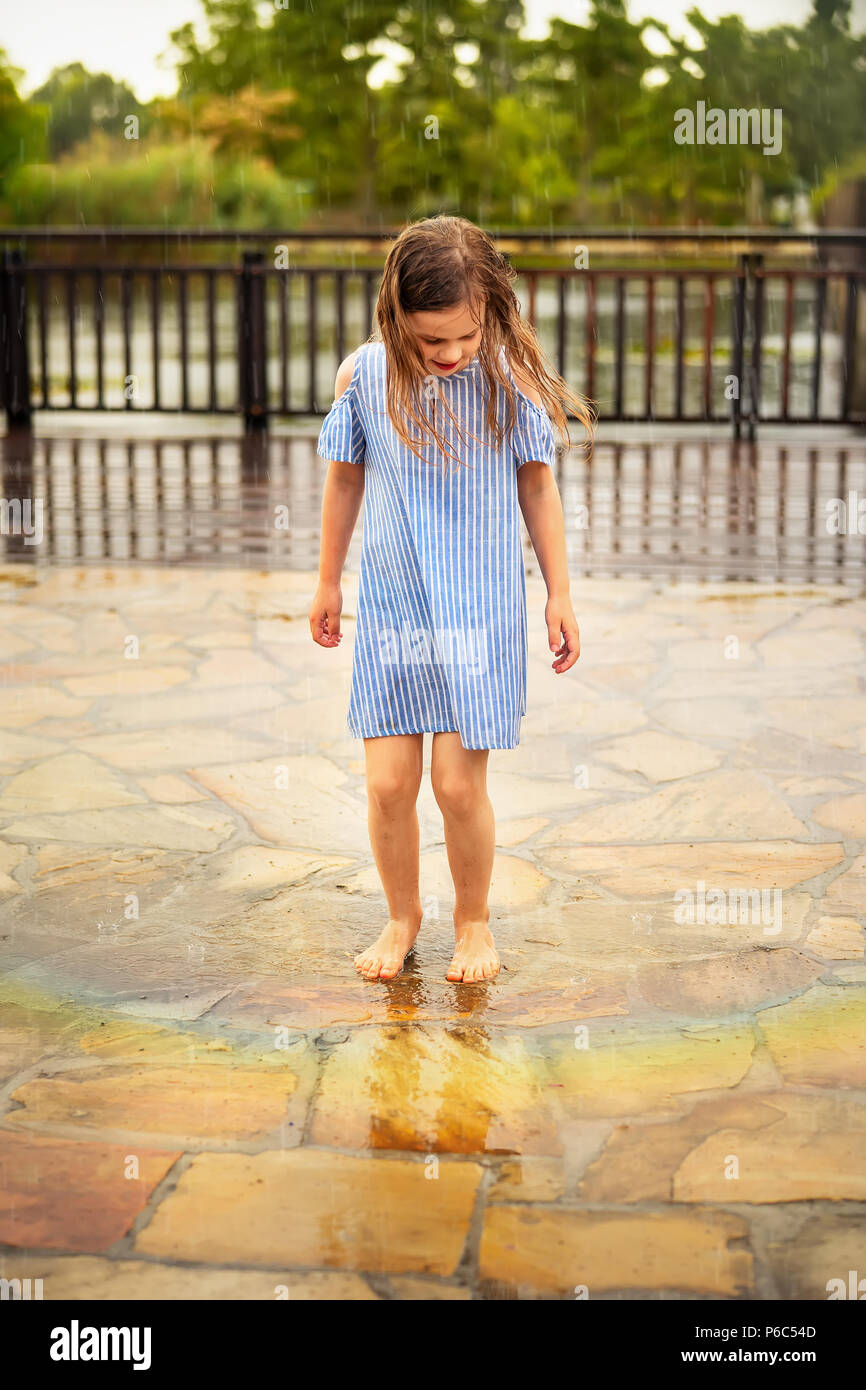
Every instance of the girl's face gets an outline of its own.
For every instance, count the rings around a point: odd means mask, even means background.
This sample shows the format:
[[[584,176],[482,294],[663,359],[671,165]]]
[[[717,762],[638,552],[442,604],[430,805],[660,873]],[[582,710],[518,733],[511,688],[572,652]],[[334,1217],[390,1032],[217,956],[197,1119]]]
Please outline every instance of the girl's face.
[[[481,318],[480,312],[474,317],[467,303],[444,310],[415,312],[407,315],[407,320],[419,344],[427,370],[434,375],[449,376],[466,367],[477,353],[482,338],[482,324],[476,320]]]

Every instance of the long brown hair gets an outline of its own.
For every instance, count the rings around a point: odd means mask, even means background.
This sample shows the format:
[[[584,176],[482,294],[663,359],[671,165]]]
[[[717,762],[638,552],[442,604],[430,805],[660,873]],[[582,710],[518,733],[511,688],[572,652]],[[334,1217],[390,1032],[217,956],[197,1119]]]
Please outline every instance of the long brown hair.
[[[583,446],[590,449],[597,413],[593,404],[573,391],[544,358],[533,328],[521,319],[519,303],[511,282],[518,277],[514,267],[498,250],[488,234],[464,218],[441,215],[408,224],[397,237],[388,254],[376,306],[376,327],[370,340],[385,343],[387,366],[387,412],[401,440],[419,457],[423,457],[418,448],[431,433],[442,452],[460,463],[435,425],[435,402],[438,398],[453,421],[457,423],[441,392],[420,389],[432,380],[419,345],[407,320],[407,314],[451,309],[466,304],[478,324],[480,308],[484,311],[482,335],[477,355],[487,387],[486,426],[499,448],[516,424],[516,397],[499,359],[503,346],[512,369],[532,382],[567,446],[571,443],[564,405],[569,406],[589,435]],[[504,429],[496,414],[496,384],[504,388],[509,413]],[[412,440],[406,421],[420,427],[423,437]],[[423,402],[433,400],[434,406],[429,412]]]

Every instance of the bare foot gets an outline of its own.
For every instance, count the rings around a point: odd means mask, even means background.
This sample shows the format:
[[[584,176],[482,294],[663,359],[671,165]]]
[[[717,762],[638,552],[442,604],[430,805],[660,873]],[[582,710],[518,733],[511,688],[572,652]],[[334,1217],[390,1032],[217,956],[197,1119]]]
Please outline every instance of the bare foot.
[[[419,931],[421,918],[409,921],[390,920],[376,941],[362,953],[355,957],[354,964],[357,971],[369,980],[394,978],[401,972],[406,956],[412,948]]]
[[[473,983],[494,977],[500,971],[500,963],[488,925],[488,918],[466,922],[458,927],[455,922],[456,947],[451,963],[446,973],[446,979],[453,982]]]

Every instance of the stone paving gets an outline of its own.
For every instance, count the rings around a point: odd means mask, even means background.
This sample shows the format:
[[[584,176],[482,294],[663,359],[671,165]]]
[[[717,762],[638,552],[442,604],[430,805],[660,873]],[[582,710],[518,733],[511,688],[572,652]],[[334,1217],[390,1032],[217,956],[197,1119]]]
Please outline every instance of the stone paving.
[[[438,813],[426,779],[421,796],[423,930],[414,960],[396,982],[371,984],[354,975],[352,957],[380,926],[383,903],[367,840],[361,744],[345,733],[355,583],[345,585],[346,641],[337,653],[313,647],[306,620],[311,574],[57,566],[0,571],[0,1274],[44,1279],[45,1298],[339,1299],[826,1298],[827,1280],[866,1270],[866,698],[863,599],[850,589],[678,585],[639,580],[579,581],[574,590],[585,655],[565,679],[549,672],[539,581],[531,579],[529,707],[520,748],[490,755],[498,834],[492,905],[504,971],[487,987],[448,984],[451,896]]]

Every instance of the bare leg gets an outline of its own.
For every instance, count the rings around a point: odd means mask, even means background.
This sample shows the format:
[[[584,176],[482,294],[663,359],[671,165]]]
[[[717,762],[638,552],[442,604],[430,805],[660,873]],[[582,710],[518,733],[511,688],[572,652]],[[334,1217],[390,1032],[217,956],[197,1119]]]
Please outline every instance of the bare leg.
[[[368,979],[389,979],[399,974],[406,956],[417,936],[422,916],[419,888],[419,831],[416,804],[423,768],[423,734],[413,734],[365,739],[368,821],[371,844],[389,908],[389,921],[376,941],[355,958],[355,969]]]
[[[431,771],[434,794],[443,815],[447,853],[455,889],[455,953],[446,975],[447,980],[471,983],[490,978],[498,973],[500,965],[489,926],[488,894],[494,860],[495,828],[493,810],[487,793],[486,778],[489,750],[465,750],[457,733],[434,734]]]

